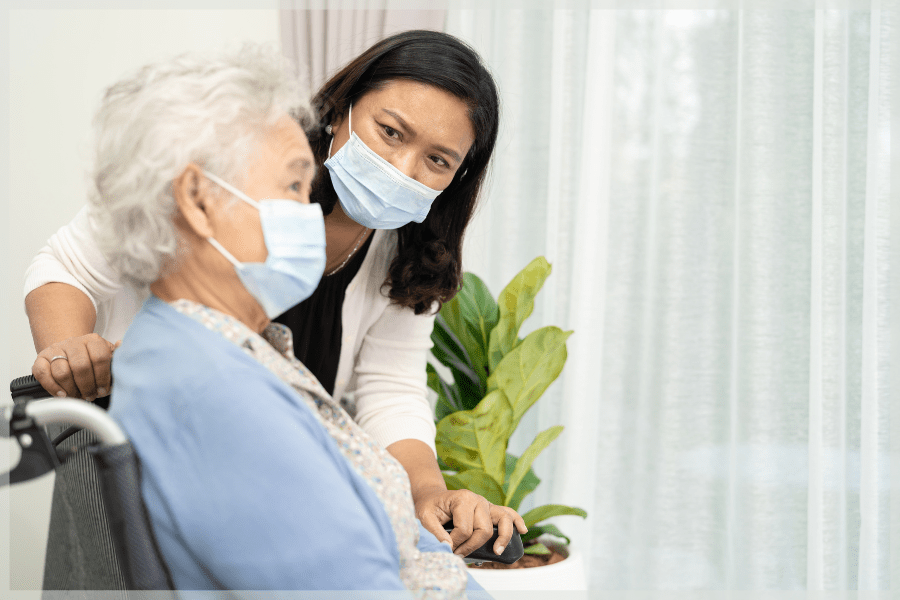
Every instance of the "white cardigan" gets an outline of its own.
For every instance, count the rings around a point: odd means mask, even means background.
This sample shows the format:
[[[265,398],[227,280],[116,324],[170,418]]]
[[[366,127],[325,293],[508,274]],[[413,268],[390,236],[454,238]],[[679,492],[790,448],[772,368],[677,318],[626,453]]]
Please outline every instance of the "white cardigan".
[[[435,427],[433,410],[427,398],[426,364],[434,318],[432,314],[416,315],[412,310],[392,304],[381,288],[396,252],[396,231],[376,230],[362,266],[347,287],[342,313],[343,336],[333,397],[340,399],[349,394],[355,401],[356,410],[354,418],[364,429],[384,446],[403,439],[419,439],[434,449]],[[96,245],[92,222],[87,205],[72,220],[49,239],[33,260],[26,273],[24,294],[48,282],[62,282],[78,288],[90,298],[97,312],[96,332],[106,339],[116,341],[120,339],[148,295],[123,283],[109,265]]]

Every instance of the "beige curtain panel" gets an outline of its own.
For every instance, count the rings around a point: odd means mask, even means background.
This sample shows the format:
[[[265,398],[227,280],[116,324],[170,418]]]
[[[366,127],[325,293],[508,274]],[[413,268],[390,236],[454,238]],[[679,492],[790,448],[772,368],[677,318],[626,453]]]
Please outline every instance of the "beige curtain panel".
[[[281,40],[284,54],[293,61],[298,76],[311,92],[315,91],[336,71],[378,40],[401,31],[415,29],[444,30],[446,10],[387,10],[388,0],[377,0],[366,3],[373,8],[363,9],[330,9],[312,8],[322,3],[309,0],[291,0],[281,3],[288,8],[281,9]]]

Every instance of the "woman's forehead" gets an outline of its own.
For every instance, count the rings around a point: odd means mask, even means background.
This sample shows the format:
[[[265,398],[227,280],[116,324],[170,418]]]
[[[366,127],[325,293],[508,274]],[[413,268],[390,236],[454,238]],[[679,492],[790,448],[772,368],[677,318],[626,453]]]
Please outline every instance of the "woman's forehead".
[[[464,101],[447,91],[432,85],[406,79],[388,80],[379,88],[369,91],[357,101],[356,108],[366,110],[376,117],[388,117],[398,120],[400,125],[412,129],[415,134],[438,139],[445,145],[450,144],[464,157],[474,140],[474,129],[471,122],[468,105]]]

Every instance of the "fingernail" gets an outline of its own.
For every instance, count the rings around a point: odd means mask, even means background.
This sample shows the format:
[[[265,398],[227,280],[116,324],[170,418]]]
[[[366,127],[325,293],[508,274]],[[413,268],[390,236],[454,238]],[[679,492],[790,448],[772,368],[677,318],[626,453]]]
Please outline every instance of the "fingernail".
[[[503,552],[505,548],[504,546],[500,545],[496,546],[495,547],[495,554],[497,555],[501,555]]]
[[[64,391],[60,391],[55,394],[59,397],[62,398],[66,397],[66,392]]]
[[[90,396],[84,399],[89,402],[94,402],[96,398],[97,397]]]
[[[107,394],[108,393],[106,388],[100,387],[102,388],[98,388],[97,392],[99,397],[106,396]]]

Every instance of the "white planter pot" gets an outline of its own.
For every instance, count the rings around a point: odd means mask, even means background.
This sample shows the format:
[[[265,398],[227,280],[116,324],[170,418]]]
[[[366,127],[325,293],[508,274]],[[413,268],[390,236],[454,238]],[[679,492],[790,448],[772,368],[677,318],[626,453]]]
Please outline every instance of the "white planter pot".
[[[556,548],[569,556],[564,560],[554,564],[538,567],[519,569],[469,569],[469,572],[478,583],[488,591],[527,591],[586,590],[586,581],[583,556],[578,550]]]

